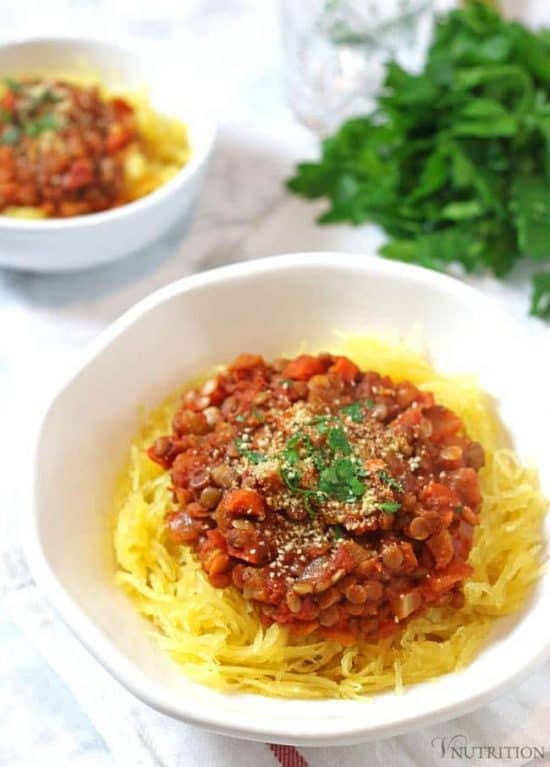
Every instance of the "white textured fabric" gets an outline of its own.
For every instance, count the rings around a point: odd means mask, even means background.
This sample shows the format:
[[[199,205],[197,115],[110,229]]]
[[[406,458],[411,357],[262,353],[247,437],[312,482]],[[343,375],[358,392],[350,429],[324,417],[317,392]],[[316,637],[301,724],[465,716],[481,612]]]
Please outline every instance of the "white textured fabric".
[[[48,3],[48,14],[36,17],[43,4],[0,2],[5,21],[1,35],[15,35],[22,29],[66,31],[88,23],[97,7],[105,9],[103,31],[128,32],[172,44],[176,38],[201,71],[220,113],[221,127],[217,148],[195,219],[183,243],[175,232],[147,250],[114,265],[80,274],[49,276],[0,271],[0,544],[0,581],[5,611],[0,616],[0,767],[227,767],[270,767],[277,762],[266,745],[238,742],[175,722],[139,703],[108,676],[71,635],[31,581],[21,550],[17,527],[25,502],[33,427],[57,380],[69,369],[85,344],[132,303],[163,284],[191,272],[242,259],[306,249],[328,249],[366,252],[381,240],[374,228],[316,227],[314,221],[321,207],[286,195],[282,182],[297,159],[315,155],[316,141],[292,119],[283,101],[277,75],[276,0],[190,0],[185,3],[123,3],[121,18],[110,20],[110,3],[63,0]],[[313,767],[371,767],[460,764],[461,760],[441,757],[441,740],[464,735],[469,746],[545,747],[550,754],[550,667],[546,667],[505,697],[471,715],[452,722],[374,744],[336,749],[302,749],[303,755]],[[490,278],[470,278],[473,285],[493,296],[528,326],[548,355],[550,327],[526,317],[529,269],[521,268],[503,285]],[[507,6],[550,23],[550,9],[545,0],[508,1]],[[523,765],[530,759],[475,758],[463,764]],[[157,24],[137,22],[145,7],[158,10]],[[534,759],[533,765],[550,764],[548,760]]]

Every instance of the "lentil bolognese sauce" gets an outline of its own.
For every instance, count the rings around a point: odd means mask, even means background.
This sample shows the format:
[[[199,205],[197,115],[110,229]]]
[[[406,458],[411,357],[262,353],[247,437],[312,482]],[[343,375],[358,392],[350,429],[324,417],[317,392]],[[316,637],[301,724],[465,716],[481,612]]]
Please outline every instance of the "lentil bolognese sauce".
[[[133,107],[121,98],[103,98],[96,86],[84,87],[61,80],[34,78],[6,80],[6,89],[0,103],[0,210],[13,206],[38,207],[46,216],[67,217],[105,210],[124,203],[123,165],[124,151],[130,142],[138,140]]]
[[[144,92],[111,94],[98,82],[72,82],[70,77],[62,78],[32,76],[17,79],[7,78],[0,86],[0,214],[25,218],[63,218],[109,210],[145,196],[169,181],[189,160],[191,149],[185,126],[175,118],[159,114],[150,104]]]
[[[150,458],[170,473],[174,507],[164,520],[173,546],[192,546],[213,587],[235,587],[256,606],[261,623],[287,626],[294,636],[318,635],[351,646],[361,638],[376,640],[391,635],[412,616],[420,615],[429,605],[459,608],[465,603],[461,584],[472,572],[468,559],[482,501],[477,471],[485,464],[483,447],[468,437],[461,419],[449,409],[436,403],[433,395],[406,381],[397,382],[375,372],[364,372],[347,357],[329,354],[307,355],[267,362],[260,356],[244,354],[200,387],[186,392],[173,420],[172,434],[158,437],[147,451]]]

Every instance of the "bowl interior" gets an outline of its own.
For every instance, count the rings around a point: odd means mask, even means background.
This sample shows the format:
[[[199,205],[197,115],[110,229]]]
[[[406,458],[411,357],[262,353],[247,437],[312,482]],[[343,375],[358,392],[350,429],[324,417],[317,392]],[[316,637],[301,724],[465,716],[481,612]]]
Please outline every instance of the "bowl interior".
[[[522,333],[487,300],[457,282],[425,271],[366,258],[335,255],[265,260],[206,273],[165,288],[129,312],[103,335],[86,363],[54,401],[43,426],[36,459],[35,503],[30,551],[37,577],[43,580],[65,617],[92,651],[135,692],[163,710],[239,735],[293,742],[349,742],[395,732],[436,717],[450,716],[472,707],[491,689],[496,689],[537,659],[547,648],[547,616],[550,605],[550,583],[546,575],[521,616],[502,624],[478,658],[463,672],[411,688],[397,700],[393,693],[378,696],[374,705],[352,701],[284,701],[241,696],[227,696],[193,684],[157,646],[131,604],[114,584],[110,532],[113,482],[125,458],[128,442],[138,426],[140,410],[151,408],[190,377],[243,351],[261,352],[268,357],[296,350],[303,341],[314,348],[330,348],[335,329],[367,334],[395,331],[405,334],[418,322],[436,367],[443,371],[477,373],[484,388],[490,392],[518,450],[526,458],[535,458],[549,492],[550,465],[540,424],[549,415],[542,411],[544,379],[533,367],[533,354]],[[526,379],[534,384],[525,397]]]

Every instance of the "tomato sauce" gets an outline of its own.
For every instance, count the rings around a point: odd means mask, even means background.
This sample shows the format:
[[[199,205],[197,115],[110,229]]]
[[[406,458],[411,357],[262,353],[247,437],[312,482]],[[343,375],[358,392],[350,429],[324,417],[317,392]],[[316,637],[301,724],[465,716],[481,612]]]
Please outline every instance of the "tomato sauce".
[[[244,354],[200,388],[186,392],[173,421],[172,433],[155,440],[148,455],[171,473],[174,507],[165,520],[171,544],[192,546],[214,587],[235,587],[257,607],[261,621],[288,626],[296,636],[314,632],[351,646],[359,637],[375,639],[394,633],[407,619],[431,605],[463,605],[462,583],[473,571],[467,561],[481,504],[478,471],[485,461],[482,446],[470,440],[459,417],[409,382],[395,382],[375,372],[363,372],[347,357],[328,354],[306,355],[267,363],[261,356]]]
[[[5,92],[0,101],[0,212],[12,207],[33,207],[49,217],[67,217],[106,210],[124,203],[124,149],[137,138],[134,109],[121,98],[104,99],[96,87],[81,87],[61,80],[26,78],[19,80],[7,79]]]

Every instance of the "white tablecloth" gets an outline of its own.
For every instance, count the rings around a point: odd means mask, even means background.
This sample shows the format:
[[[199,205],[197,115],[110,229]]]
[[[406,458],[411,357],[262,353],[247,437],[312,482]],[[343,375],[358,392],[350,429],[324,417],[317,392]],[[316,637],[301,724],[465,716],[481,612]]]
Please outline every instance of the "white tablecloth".
[[[177,44],[193,63],[218,108],[221,122],[219,141],[195,218],[183,243],[174,234],[136,255],[114,265],[79,274],[49,276],[0,271],[0,498],[0,582],[5,604],[0,619],[0,767],[113,767],[173,767],[177,765],[277,765],[277,756],[262,744],[242,744],[171,721],[140,704],[108,677],[70,635],[32,583],[20,551],[17,526],[24,502],[33,426],[51,391],[90,339],[131,304],[159,286],[191,272],[239,260],[299,250],[330,249],[367,252],[381,240],[374,228],[318,227],[313,223],[322,205],[311,205],[286,194],[283,183],[296,160],[315,154],[316,140],[293,120],[283,101],[278,73],[277,12],[275,0],[204,0],[110,3],[81,0],[55,0],[51,4],[0,2],[4,22],[0,35],[14,35],[21,31],[68,31],[93,25],[108,34],[131,33],[167,45]],[[344,749],[302,750],[303,757],[314,767],[443,764],[439,739],[464,734],[469,745],[543,747],[550,753],[550,667],[537,673],[511,694],[471,716],[440,726],[383,742]],[[550,326],[526,317],[529,270],[521,268],[503,285],[490,278],[470,278],[472,283],[501,302],[550,350]],[[550,19],[547,0],[514,5],[535,20]],[[524,764],[536,755],[514,759],[470,759],[467,764]]]

